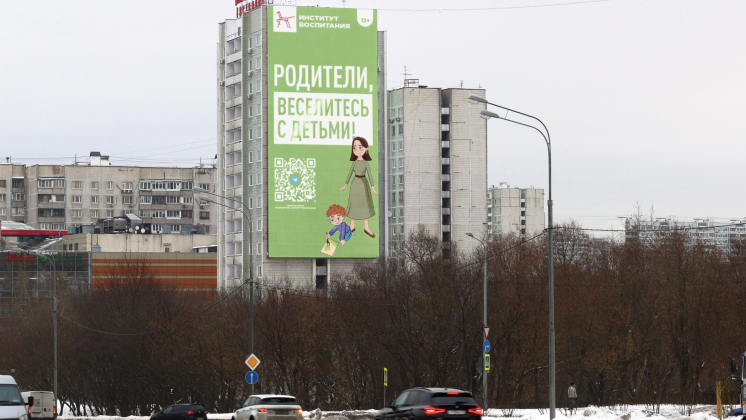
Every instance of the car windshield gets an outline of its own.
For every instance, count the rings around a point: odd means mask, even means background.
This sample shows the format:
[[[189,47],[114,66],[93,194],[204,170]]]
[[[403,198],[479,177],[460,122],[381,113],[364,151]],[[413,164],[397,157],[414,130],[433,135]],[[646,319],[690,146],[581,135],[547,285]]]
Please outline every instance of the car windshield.
[[[0,386],[0,405],[23,405],[21,395],[17,386],[13,384],[4,384]]]
[[[268,398],[263,398],[259,404],[266,405],[293,405],[297,404],[295,397],[270,397]]]
[[[475,400],[471,396],[466,394],[458,395],[437,394],[432,397],[432,403],[436,405],[466,404],[469,405],[476,405]]]

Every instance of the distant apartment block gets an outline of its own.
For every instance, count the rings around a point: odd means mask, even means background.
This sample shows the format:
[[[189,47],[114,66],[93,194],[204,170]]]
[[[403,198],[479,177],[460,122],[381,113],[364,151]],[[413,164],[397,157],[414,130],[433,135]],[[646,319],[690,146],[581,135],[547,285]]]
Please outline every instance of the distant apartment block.
[[[121,216],[126,213],[138,215],[149,230],[155,232],[168,231],[177,233],[187,226],[204,225],[206,233],[215,234],[217,214],[213,204],[198,202],[191,190],[194,185],[214,192],[216,170],[211,167],[183,168],[112,166],[107,157],[92,151],[89,164],[53,165],[38,165],[28,166],[8,163],[0,164],[0,221],[9,220],[25,223],[37,229],[66,230],[71,226],[100,225],[104,219]]]
[[[488,200],[487,221],[491,234],[500,236],[512,233],[522,236],[537,234],[545,228],[544,195],[544,189],[511,187],[503,181],[498,187],[492,186],[488,192]]]
[[[682,233],[691,239],[707,245],[711,245],[716,247],[726,254],[730,253],[733,241],[746,241],[746,219],[734,219],[727,222],[719,222],[712,218],[696,219],[692,221],[683,222],[671,217],[665,218],[658,218],[651,220],[630,218],[624,218],[625,240],[638,240],[646,244],[652,243],[655,239],[676,233]]]
[[[431,234],[450,244],[456,244],[460,251],[469,253],[480,244],[467,236],[466,233],[480,234],[485,231],[487,208],[487,122],[478,116],[484,105],[472,105],[466,100],[470,94],[485,96],[484,89],[444,89],[421,86],[418,79],[407,79],[404,88],[388,91],[388,131],[386,177],[389,191],[386,200],[388,223],[387,239],[389,255],[395,255],[400,251],[408,235],[422,226]]]

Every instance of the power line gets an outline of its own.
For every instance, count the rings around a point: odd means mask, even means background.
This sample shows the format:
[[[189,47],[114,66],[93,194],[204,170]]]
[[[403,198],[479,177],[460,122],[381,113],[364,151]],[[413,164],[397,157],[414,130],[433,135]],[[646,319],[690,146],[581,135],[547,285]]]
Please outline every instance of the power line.
[[[459,12],[482,11],[504,10],[519,9],[553,7],[605,2],[612,1],[610,0],[586,0],[582,1],[578,1],[561,3],[532,5],[512,6],[493,7],[471,8],[442,8],[420,9],[378,9],[379,11],[400,12]]]

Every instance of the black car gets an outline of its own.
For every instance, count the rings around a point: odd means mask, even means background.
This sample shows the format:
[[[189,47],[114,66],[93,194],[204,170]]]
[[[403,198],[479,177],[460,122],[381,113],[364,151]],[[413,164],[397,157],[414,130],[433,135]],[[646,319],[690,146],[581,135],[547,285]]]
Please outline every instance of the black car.
[[[404,392],[386,407],[378,412],[375,417],[376,420],[428,420],[443,419],[466,420],[481,420],[482,410],[469,392],[450,388],[413,388]]]
[[[187,404],[176,404],[168,406],[159,412],[154,414],[150,418],[150,420],[207,420],[207,412],[202,405],[189,403]]]

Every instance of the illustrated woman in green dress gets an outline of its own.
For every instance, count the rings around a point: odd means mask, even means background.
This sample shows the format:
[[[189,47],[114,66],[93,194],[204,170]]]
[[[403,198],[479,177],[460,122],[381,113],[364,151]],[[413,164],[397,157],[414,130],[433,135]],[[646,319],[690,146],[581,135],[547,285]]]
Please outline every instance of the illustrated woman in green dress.
[[[349,184],[350,186],[350,193],[347,211],[347,215],[351,219],[350,228],[354,233],[356,220],[362,219],[364,223],[364,232],[372,238],[375,238],[375,234],[373,234],[369,227],[369,219],[375,215],[373,198],[371,192],[377,196],[369,163],[367,162],[372,160],[368,152],[368,144],[367,140],[361,137],[354,137],[352,145],[352,151],[350,159],[353,162],[345,184],[339,191],[344,191]],[[352,183],[349,182],[352,177]]]

